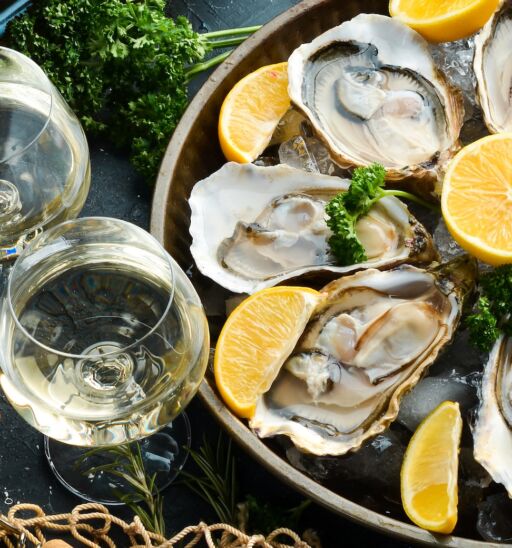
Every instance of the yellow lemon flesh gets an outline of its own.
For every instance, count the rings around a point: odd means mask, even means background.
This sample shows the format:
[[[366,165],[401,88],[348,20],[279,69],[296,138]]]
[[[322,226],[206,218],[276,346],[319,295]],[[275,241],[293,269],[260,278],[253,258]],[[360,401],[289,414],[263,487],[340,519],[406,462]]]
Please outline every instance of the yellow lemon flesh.
[[[242,302],[228,318],[222,330],[216,347],[214,359],[214,373],[217,386],[224,400],[234,413],[243,418],[249,418],[253,416],[258,398],[270,388],[286,358],[290,355],[313,312],[321,299],[321,293],[308,288],[279,286],[259,291]]]
[[[443,42],[457,40],[468,36],[481,29],[498,7],[500,0],[390,0],[389,9],[391,16],[400,20],[418,32],[425,38],[432,42]]]
[[[259,156],[270,142],[272,135],[280,120],[290,107],[290,101],[287,89],[288,85],[287,62],[262,67],[246,76],[235,85],[226,97],[221,108],[218,127],[219,139],[223,153],[228,160],[243,163],[251,162]]]
[[[401,470],[401,494],[403,507],[409,518],[419,527],[435,532],[448,534],[452,532],[457,522],[457,509],[458,495],[457,490],[458,456],[462,427],[462,421],[458,403],[445,401],[430,413],[419,426],[412,437],[407,448]]]
[[[512,263],[512,133],[504,133],[485,137],[463,148],[449,164],[443,184],[441,205],[444,219],[449,230],[455,240],[470,253],[479,259],[492,265]]]

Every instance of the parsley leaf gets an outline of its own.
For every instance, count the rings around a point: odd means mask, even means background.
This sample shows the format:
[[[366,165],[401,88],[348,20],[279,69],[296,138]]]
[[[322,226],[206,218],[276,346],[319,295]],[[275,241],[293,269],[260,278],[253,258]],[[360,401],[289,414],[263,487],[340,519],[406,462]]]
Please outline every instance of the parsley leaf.
[[[173,20],[164,16],[165,0],[36,0],[27,11],[9,23],[6,37],[9,45],[27,55],[41,66],[75,112],[88,132],[103,135],[119,146],[128,150],[133,164],[150,182],[154,180],[169,139],[188,103],[187,84],[191,75],[196,74],[223,60],[230,52],[224,53],[206,62],[201,62],[207,53],[218,47],[240,43],[257,28],[233,29],[204,34],[197,34],[184,16]],[[223,41],[222,36],[237,35]]]
[[[326,205],[325,210],[328,216],[327,223],[333,234],[328,241],[331,250],[341,265],[348,265],[363,262],[367,260],[366,253],[356,234],[355,225],[357,221],[357,215],[350,214],[346,209],[343,198],[345,194],[340,194],[335,197]]]
[[[354,170],[350,187],[347,191],[339,194],[333,198],[326,204],[325,211],[327,215],[326,222],[333,234],[328,241],[330,247],[339,264],[343,266],[361,263],[368,260],[365,250],[357,235],[356,224],[359,219],[368,213],[374,203],[385,196],[392,195],[408,198],[430,208],[433,206],[427,203],[413,195],[403,191],[384,189],[386,171],[382,165],[376,163],[366,167],[360,167]]]
[[[506,265],[495,268],[495,270],[483,275],[480,281],[481,289],[481,295],[477,303],[476,312],[465,319],[470,331],[470,339],[473,345],[484,351],[489,351],[502,332],[511,337],[512,335],[512,265]]]
[[[348,192],[343,194],[343,202],[347,210],[353,213],[357,213],[361,216],[367,213],[371,207],[375,198],[380,195],[380,192],[384,184],[386,172],[383,166],[375,163],[367,167],[360,167],[355,169],[352,178],[352,182]]]
[[[477,312],[466,319],[466,322],[469,328],[471,342],[478,348],[483,351],[488,351],[492,346],[498,337],[500,332],[498,327],[498,323],[496,318],[491,311],[491,305],[489,301],[486,297],[480,297],[477,306]]]

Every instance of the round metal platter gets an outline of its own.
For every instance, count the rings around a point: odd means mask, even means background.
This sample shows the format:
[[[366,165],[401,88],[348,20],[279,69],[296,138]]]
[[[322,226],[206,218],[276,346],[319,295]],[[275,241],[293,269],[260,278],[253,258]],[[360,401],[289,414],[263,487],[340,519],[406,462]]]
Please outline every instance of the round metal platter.
[[[151,231],[186,271],[194,264],[189,251],[191,240],[189,233],[190,213],[188,198],[194,183],[220,168],[225,162],[218,142],[217,131],[218,116],[223,99],[235,83],[248,73],[261,66],[286,60],[294,49],[328,29],[361,13],[387,13],[388,0],[305,0],[273,20],[248,39],[216,70],[197,94],[186,111],[169,144],[159,172],[152,206]],[[246,425],[230,412],[219,397],[214,384],[207,376],[200,389],[200,396],[208,409],[244,450],[281,480],[333,512],[391,536],[420,544],[456,547],[497,547],[503,545],[451,536],[432,534],[413,525],[385,516],[353,502],[323,486],[293,467],[253,434]],[[216,293],[223,294],[224,290],[208,279],[194,273],[193,281],[201,295]]]

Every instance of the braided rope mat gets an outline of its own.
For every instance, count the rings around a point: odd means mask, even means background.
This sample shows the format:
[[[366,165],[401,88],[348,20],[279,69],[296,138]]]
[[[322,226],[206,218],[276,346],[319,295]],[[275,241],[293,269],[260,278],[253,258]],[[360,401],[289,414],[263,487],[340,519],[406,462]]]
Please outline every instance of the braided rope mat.
[[[209,548],[291,548],[312,548],[294,532],[284,528],[276,530],[266,537],[259,535],[250,536],[227,524],[222,523],[211,525],[203,523],[187,527],[170,539],[166,539],[160,535],[147,531],[137,515],[130,524],[111,514],[106,507],[100,504],[90,503],[76,506],[69,514],[47,515],[39,506],[32,504],[18,504],[10,509],[7,516],[0,514],[0,541],[9,548],[15,548],[27,546],[44,547],[45,540],[44,531],[51,532],[60,536],[70,535],[83,546],[94,548],[105,546],[109,548],[115,548],[116,545],[109,535],[116,526],[127,538],[121,547],[144,548],[153,547],[170,548],[188,540],[184,547],[191,548],[203,540]],[[276,540],[287,536],[287,542],[291,540],[294,544],[285,544]],[[96,523],[94,527],[90,522]]]

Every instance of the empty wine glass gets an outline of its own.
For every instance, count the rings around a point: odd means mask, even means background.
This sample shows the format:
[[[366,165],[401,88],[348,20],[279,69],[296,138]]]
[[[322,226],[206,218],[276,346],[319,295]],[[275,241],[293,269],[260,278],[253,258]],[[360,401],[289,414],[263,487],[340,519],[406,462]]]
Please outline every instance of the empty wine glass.
[[[90,183],[90,167],[87,141],[79,122],[62,97],[38,65],[22,54],[8,48],[0,47],[0,260],[14,258],[25,243],[39,229],[77,216],[85,201]]]
[[[104,478],[96,480],[77,473],[76,463],[82,450],[64,444],[91,448],[119,444],[141,439],[156,433],[180,414],[197,390],[205,372],[209,351],[209,335],[206,318],[199,297],[185,274],[154,238],[142,229],[123,221],[105,218],[84,218],[59,224],[36,237],[20,255],[11,272],[0,315],[1,363],[0,384],[11,404],[27,422],[48,436],[47,453],[59,479],[75,493],[90,500],[112,502],[112,492]],[[167,480],[176,472],[170,464],[187,440],[187,424],[182,424],[141,446],[151,453],[149,461],[162,463]],[[185,440],[171,440],[177,428],[183,432]]]

